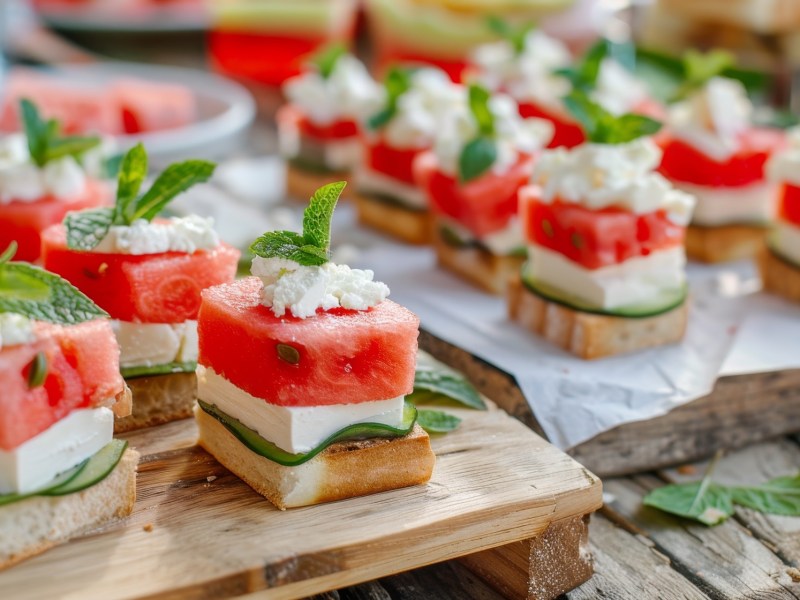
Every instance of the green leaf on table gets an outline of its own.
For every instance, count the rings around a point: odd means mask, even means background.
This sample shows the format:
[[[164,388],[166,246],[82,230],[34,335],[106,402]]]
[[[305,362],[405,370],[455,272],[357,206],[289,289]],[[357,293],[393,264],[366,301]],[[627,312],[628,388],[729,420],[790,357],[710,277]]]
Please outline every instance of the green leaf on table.
[[[313,55],[309,62],[314,65],[322,78],[327,79],[331,76],[340,58],[348,53],[347,48],[341,43],[328,46],[322,49]]]
[[[496,15],[490,15],[486,20],[487,27],[495,34],[508,42],[512,47],[517,55],[521,54],[525,49],[527,35],[536,28],[536,24],[530,23],[526,24],[521,27],[514,27],[506,20]]]
[[[89,251],[98,245],[107,234],[114,221],[115,210],[109,206],[68,213],[64,219],[67,236],[67,246],[72,249]]]
[[[674,484],[655,489],[646,495],[643,502],[646,506],[653,507],[668,513],[695,520],[710,526],[719,524],[733,515],[733,497],[730,490],[705,478],[703,481],[684,484]]]
[[[417,422],[427,433],[446,433],[454,430],[462,423],[460,418],[441,411],[428,409],[418,409]]]
[[[568,111],[581,123],[590,142],[604,144],[623,144],[634,140],[640,137],[652,135],[658,132],[662,126],[660,122],[644,115],[629,113],[618,116],[612,114],[597,103],[593,102],[584,92],[575,91],[563,99]]]
[[[28,144],[29,154],[36,165],[42,167],[51,161],[68,156],[78,157],[88,150],[98,145],[102,142],[99,137],[71,136],[61,136],[59,123],[55,120],[43,121],[35,104],[27,99],[21,99],[20,104],[20,114]]]
[[[383,109],[368,119],[367,123],[370,129],[378,129],[384,126],[393,118],[397,111],[398,102],[401,96],[405,94],[411,87],[412,70],[395,67],[388,72],[384,82],[384,86],[386,94],[386,103]]]
[[[415,375],[414,390],[406,399],[415,403],[450,400],[471,408],[479,410],[486,410],[486,405],[479,393],[463,374],[436,360],[427,353],[418,351]]]
[[[734,503],[743,506],[766,513],[789,516],[800,516],[800,474],[780,477],[758,486],[746,487],[735,487],[731,488]]]
[[[459,178],[461,182],[467,182],[479,177],[491,168],[497,158],[497,148],[495,140],[490,137],[482,136],[472,140],[465,145],[459,158]]]

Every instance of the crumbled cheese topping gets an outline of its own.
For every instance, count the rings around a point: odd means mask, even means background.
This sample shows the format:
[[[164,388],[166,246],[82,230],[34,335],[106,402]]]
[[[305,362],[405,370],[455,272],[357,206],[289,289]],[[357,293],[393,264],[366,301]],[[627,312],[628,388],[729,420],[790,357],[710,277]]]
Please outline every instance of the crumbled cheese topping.
[[[289,311],[294,316],[300,318],[312,317],[319,309],[326,311],[339,307],[347,309],[364,311],[379,304],[389,295],[389,288],[382,282],[373,281],[374,273],[370,270],[351,269],[348,265],[339,265],[329,262],[319,266],[302,266],[288,259],[255,257],[252,262],[251,273],[262,280],[264,286],[262,292],[262,305],[272,308],[272,312],[279,317],[283,316]]]
[[[675,138],[683,140],[717,161],[724,161],[737,152],[740,146],[739,135],[749,128],[753,110],[753,106],[742,83],[736,80],[715,76],[686,100],[672,107],[669,118],[669,124]]]
[[[202,249],[212,249],[219,245],[220,239],[213,227],[213,218],[205,218],[195,215],[180,218],[175,217],[167,220],[152,222],[142,219],[135,220],[130,226],[112,226],[106,235],[92,252],[105,253],[139,255],[169,252],[181,252],[190,254]]]
[[[776,183],[789,183],[796,186],[800,186],[800,127],[794,127],[788,131],[786,137],[788,144],[786,149],[773,155],[768,162],[766,166],[766,171],[768,179]]]
[[[343,119],[360,119],[366,114],[371,114],[379,110],[383,99],[383,91],[380,85],[374,81],[363,64],[353,56],[345,55],[338,59],[330,76],[325,78],[315,71],[309,71],[287,81],[283,89],[290,102],[300,108],[307,117],[314,123],[322,127]]]
[[[597,210],[611,206],[619,206],[638,214],[647,213],[663,209],[676,224],[685,225],[689,222],[696,199],[691,195],[675,189],[669,181],[654,170],[659,164],[661,151],[650,138],[640,138],[626,144],[610,145],[588,143],[569,150],[562,148],[544,152],[536,164],[531,182],[543,188],[541,198],[545,203],[557,200],[581,204],[592,210]]]
[[[606,57],[601,63],[594,90],[590,93],[590,97],[608,111],[615,115],[620,115],[637,109],[635,108],[649,97],[645,85],[617,61]]]
[[[36,338],[33,321],[22,315],[8,312],[10,313],[0,313],[0,348],[11,346],[24,344],[33,342]]]
[[[68,156],[48,162],[45,166],[40,168],[31,160],[25,135],[20,134],[12,134],[0,138],[0,205],[14,201],[33,202],[47,196],[53,196],[60,199],[70,199],[83,193],[86,187],[86,174],[78,162],[72,157]]]

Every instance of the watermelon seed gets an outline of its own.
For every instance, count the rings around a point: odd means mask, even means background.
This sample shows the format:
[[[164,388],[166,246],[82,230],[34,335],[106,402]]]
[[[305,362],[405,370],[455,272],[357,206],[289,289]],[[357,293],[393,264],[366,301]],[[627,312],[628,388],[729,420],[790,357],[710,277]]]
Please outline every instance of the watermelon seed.
[[[46,355],[41,351],[35,355],[29,366],[28,383],[29,390],[39,387],[43,384],[47,374],[48,366]]]
[[[543,220],[541,224],[543,230],[545,234],[549,238],[554,238],[554,229],[551,223],[547,220]]]
[[[299,364],[300,360],[300,354],[297,349],[290,345],[279,343],[276,347],[277,354],[280,359],[290,364],[295,365]]]

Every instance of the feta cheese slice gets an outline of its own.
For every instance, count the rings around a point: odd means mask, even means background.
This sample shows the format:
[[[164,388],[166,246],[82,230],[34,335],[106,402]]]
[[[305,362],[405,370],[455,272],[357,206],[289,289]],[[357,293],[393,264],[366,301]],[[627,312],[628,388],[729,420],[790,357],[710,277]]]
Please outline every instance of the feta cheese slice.
[[[176,324],[140,323],[112,320],[111,324],[120,347],[120,366],[124,368],[144,366],[148,367],[166,364],[173,362],[196,362],[198,353],[197,322],[192,320]]]

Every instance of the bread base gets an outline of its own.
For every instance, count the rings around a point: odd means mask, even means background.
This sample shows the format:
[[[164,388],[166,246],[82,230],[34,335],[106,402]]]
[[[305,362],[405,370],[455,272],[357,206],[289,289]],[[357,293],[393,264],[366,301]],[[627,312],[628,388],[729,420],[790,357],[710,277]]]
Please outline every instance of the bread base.
[[[759,268],[764,290],[781,296],[795,302],[800,302],[800,269],[782,258],[767,248],[759,256]]]
[[[306,463],[295,467],[282,466],[253,452],[236,439],[221,423],[197,406],[195,411],[199,432],[199,445],[215,457],[220,463],[280,509],[312,505],[426,483],[431,477],[435,459],[427,433],[416,424],[411,433],[401,438],[367,440],[335,443]]]
[[[136,469],[140,455],[129,447],[112,473],[99,483],[82,491],[63,496],[43,497],[32,497],[0,508],[0,570],[7,568],[23,560],[41,553],[114,519],[130,515],[134,506],[136,495]]]
[[[688,257],[700,261],[708,263],[719,263],[756,257],[762,252],[765,246],[765,238],[768,230],[764,227],[748,225],[730,225],[715,227],[703,227],[690,225],[687,229],[685,244]]]
[[[497,256],[482,248],[473,246],[456,247],[444,241],[437,228],[434,238],[434,245],[439,265],[487,291],[493,294],[501,295],[505,294],[508,287],[509,280],[518,274],[521,267],[525,261],[524,257],[508,256]]]
[[[190,372],[132,378],[126,381],[132,392],[133,398],[132,412],[130,416],[115,419],[115,433],[122,433],[191,417],[197,391],[197,380],[194,372]]]
[[[536,334],[584,359],[594,359],[632,352],[656,346],[677,342],[683,338],[688,320],[688,302],[684,301],[681,305],[665,313],[651,317],[637,318],[616,317],[583,312],[546,300],[531,292],[516,275],[509,283],[508,305],[510,319],[517,321]]]
[[[341,198],[346,198],[350,195],[349,190],[351,187],[351,177],[349,173],[344,171],[331,173],[322,173],[307,171],[291,164],[287,162],[286,180],[287,194],[290,198],[306,204],[318,189],[323,186],[333,182],[346,181],[348,184],[342,194]]]
[[[353,197],[355,201],[359,223],[366,226],[377,230],[409,244],[418,245],[425,245],[431,242],[433,222],[430,211],[415,211],[376,200],[365,194],[355,193]]]

